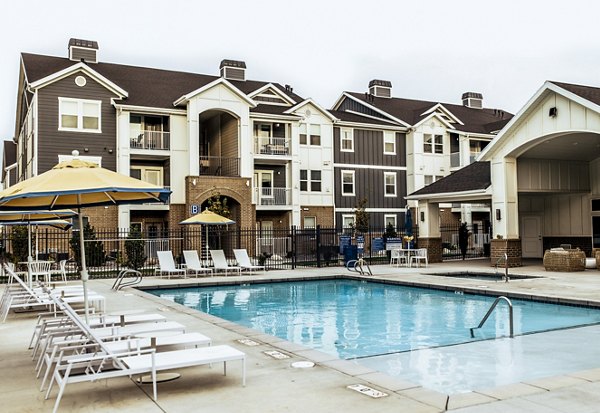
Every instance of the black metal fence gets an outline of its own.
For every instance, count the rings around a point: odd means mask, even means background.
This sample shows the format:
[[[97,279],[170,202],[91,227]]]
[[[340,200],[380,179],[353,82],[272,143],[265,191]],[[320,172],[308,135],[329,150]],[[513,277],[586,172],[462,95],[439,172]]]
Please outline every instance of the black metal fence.
[[[490,256],[490,248],[491,232],[489,228],[482,227],[481,225],[473,225],[467,227],[469,234],[467,241],[466,258],[475,258]],[[442,258],[444,261],[449,260],[455,260],[462,259],[462,253],[459,244],[459,234],[460,222],[455,225],[445,225],[440,228],[442,240]]]
[[[212,265],[208,249],[222,249],[233,264],[233,249],[242,248],[247,250],[249,256],[269,269],[290,269],[301,267],[344,266],[344,259],[354,258],[340,247],[346,244],[357,246],[350,253],[362,256],[369,264],[386,263],[390,261],[385,246],[386,238],[385,229],[371,229],[360,236],[346,229],[317,227],[313,229],[274,229],[266,230],[246,229],[229,226],[196,226],[156,233],[142,233],[139,237],[131,238],[128,230],[104,229],[94,229],[92,235],[88,234],[85,241],[88,269],[91,278],[108,278],[116,276],[120,270],[132,267],[131,255],[142,256],[137,262],[138,269],[149,275],[158,267],[157,251],[172,251],[175,261],[183,264],[183,250],[196,250],[206,265]],[[56,265],[62,260],[68,260],[67,267],[71,276],[77,277],[79,258],[76,254],[79,236],[77,231],[60,231],[53,229],[41,229],[32,235],[32,255],[34,259],[55,261]],[[2,233],[2,251],[4,260],[19,263],[27,260],[26,231],[17,238],[13,229],[5,227]],[[413,229],[413,247],[419,247],[417,230]],[[403,228],[399,228],[394,235],[400,239],[407,233]]]

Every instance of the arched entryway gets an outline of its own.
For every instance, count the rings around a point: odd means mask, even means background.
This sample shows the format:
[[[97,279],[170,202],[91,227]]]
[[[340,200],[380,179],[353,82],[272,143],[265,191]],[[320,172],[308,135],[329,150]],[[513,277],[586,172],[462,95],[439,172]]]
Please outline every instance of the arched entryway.
[[[240,144],[239,119],[235,116],[223,110],[207,110],[199,115],[199,133],[198,142],[199,146],[200,166],[199,174],[202,176],[240,176]]]

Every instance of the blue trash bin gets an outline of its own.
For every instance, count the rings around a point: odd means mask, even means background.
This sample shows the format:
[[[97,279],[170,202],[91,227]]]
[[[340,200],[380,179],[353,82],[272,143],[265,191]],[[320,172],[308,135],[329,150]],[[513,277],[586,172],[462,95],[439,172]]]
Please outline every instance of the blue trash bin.
[[[349,261],[353,260],[357,260],[358,256],[357,250],[357,246],[355,245],[346,245],[344,248],[344,261],[346,265]]]

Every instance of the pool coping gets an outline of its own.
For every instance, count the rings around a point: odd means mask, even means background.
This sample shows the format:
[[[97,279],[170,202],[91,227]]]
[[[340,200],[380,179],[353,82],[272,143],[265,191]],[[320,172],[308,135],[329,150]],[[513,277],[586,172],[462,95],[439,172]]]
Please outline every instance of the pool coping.
[[[282,352],[312,362],[316,365],[332,369],[375,386],[375,390],[394,393],[445,411],[499,401],[516,397],[545,392],[579,383],[600,381],[600,368],[572,372],[565,374],[524,381],[488,389],[480,389],[464,393],[446,394],[425,387],[416,383],[390,376],[384,373],[359,365],[353,360],[347,360],[258,331],[203,312],[172,301],[165,300],[143,290],[154,289],[260,284],[282,282],[342,279],[369,281],[387,284],[452,291],[460,291],[464,293],[492,296],[504,295],[508,297],[557,304],[600,308],[600,300],[585,300],[541,294],[528,294],[491,288],[487,286],[479,287],[439,284],[423,281],[391,279],[385,276],[365,276],[350,274],[310,275],[290,275],[274,278],[215,279],[203,278],[202,282],[190,280],[185,283],[145,285],[128,289],[164,307],[170,307],[218,327],[225,329]],[[531,281],[541,277],[518,279],[514,281]],[[439,276],[439,274],[421,273],[424,275]]]

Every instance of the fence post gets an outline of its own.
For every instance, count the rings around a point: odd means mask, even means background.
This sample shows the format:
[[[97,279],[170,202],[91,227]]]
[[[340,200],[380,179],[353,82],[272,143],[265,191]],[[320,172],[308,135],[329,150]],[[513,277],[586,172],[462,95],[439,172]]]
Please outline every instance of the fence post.
[[[291,256],[292,264],[292,269],[296,269],[296,251],[297,241],[296,237],[297,237],[296,231],[296,227],[294,224],[292,227],[292,235],[291,239],[292,245],[291,244],[292,258]]]
[[[315,241],[316,245],[317,267],[320,268],[321,266],[321,256],[320,252],[321,248],[321,234],[320,225],[317,225],[316,230],[316,239]]]

